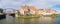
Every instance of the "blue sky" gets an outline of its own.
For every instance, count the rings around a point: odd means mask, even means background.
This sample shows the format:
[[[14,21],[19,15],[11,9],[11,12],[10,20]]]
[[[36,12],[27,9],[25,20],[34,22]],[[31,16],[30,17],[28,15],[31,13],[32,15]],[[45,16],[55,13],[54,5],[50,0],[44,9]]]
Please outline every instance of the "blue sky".
[[[18,9],[20,8],[20,6],[25,4],[32,5],[36,6],[37,9],[42,8],[51,8],[57,10],[60,14],[60,0],[0,0],[0,8],[8,9],[6,8]]]

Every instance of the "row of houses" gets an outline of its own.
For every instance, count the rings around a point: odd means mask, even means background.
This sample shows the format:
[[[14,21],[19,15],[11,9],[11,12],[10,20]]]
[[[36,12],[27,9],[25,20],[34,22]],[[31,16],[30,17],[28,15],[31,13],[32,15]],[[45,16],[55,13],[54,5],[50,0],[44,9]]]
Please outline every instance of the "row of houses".
[[[14,13],[19,12],[21,14],[39,14],[48,15],[53,14],[57,14],[57,11],[53,9],[49,8],[44,8],[36,9],[36,7],[31,5],[32,6],[26,5],[22,5],[24,6],[21,6],[19,10],[8,10],[7,13]]]
[[[57,11],[53,9],[49,8],[44,8],[36,9],[36,7],[35,6],[23,5],[25,6],[21,6],[19,10],[20,13],[23,14],[27,13],[30,14],[39,14],[48,15],[53,14],[57,14]]]

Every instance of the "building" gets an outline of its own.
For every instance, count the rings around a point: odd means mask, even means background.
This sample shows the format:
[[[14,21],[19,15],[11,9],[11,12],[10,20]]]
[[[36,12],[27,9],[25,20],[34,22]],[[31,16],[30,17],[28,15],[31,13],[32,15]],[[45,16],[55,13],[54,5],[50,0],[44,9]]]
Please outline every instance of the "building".
[[[49,8],[43,8],[38,10],[41,12],[38,13],[45,15],[57,14],[57,11],[53,9]]]
[[[11,10],[7,10],[7,14],[12,14],[18,12],[16,10],[10,9]]]
[[[26,6],[21,6],[19,11],[20,11],[21,14],[25,14],[23,13],[27,12],[31,14],[35,14],[35,7],[33,6],[24,5]],[[30,13],[29,11],[30,9]],[[29,10],[28,11],[28,9],[29,9]]]
[[[51,14],[56,14],[57,13],[57,11],[53,9],[50,8],[41,8],[41,9],[36,9],[36,7],[35,6],[28,6],[28,5],[25,5],[20,7],[20,10],[19,10],[21,14],[26,14],[27,13],[27,14],[43,14],[43,15],[51,15]],[[28,10],[28,9],[30,9]],[[31,10],[29,11],[29,10]]]

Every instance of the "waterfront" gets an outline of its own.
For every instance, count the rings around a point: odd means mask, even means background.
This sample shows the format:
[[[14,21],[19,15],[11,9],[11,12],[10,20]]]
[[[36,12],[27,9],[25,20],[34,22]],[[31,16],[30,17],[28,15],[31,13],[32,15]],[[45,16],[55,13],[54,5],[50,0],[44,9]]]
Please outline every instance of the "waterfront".
[[[0,20],[0,24],[60,24],[60,17],[53,18],[51,17],[43,17],[43,16],[39,18],[15,18],[11,16],[6,16],[6,19],[2,19]]]

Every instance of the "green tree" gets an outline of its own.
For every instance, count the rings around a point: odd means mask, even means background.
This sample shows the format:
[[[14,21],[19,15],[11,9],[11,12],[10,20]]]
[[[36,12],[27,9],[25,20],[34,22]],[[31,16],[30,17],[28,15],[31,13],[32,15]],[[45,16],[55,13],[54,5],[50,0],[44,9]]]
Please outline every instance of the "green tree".
[[[3,9],[1,7],[0,9],[0,13],[3,13]]]

